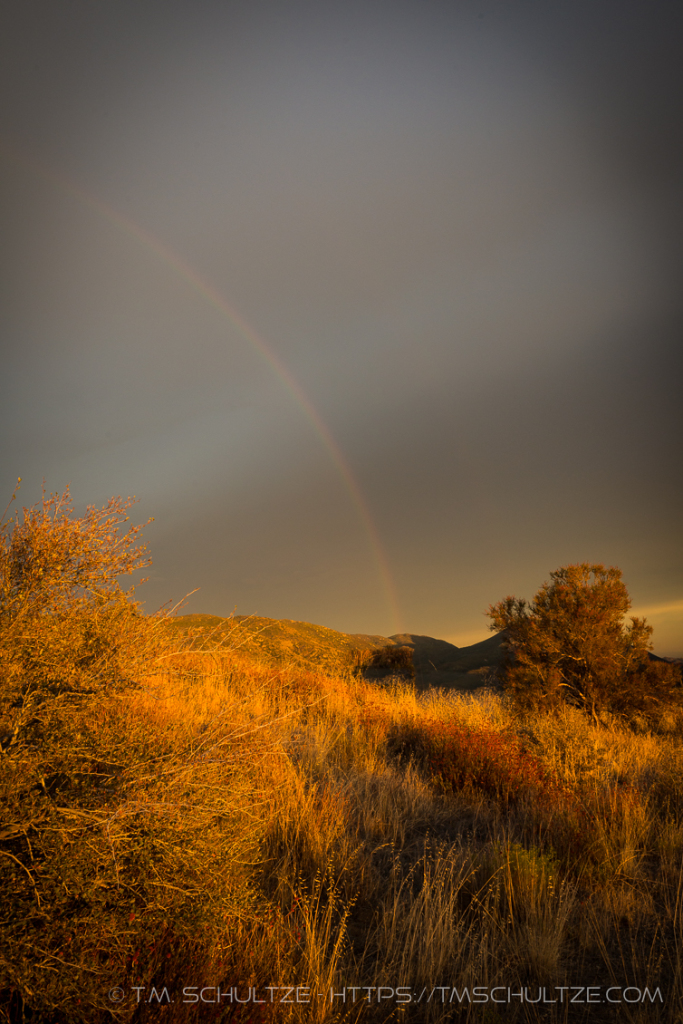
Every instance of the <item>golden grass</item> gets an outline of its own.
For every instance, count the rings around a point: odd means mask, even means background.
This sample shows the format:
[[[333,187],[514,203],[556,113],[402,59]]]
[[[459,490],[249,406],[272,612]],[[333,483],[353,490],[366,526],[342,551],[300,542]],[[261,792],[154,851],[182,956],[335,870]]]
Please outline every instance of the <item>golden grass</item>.
[[[403,681],[379,687],[348,673],[324,674],[224,652],[179,652],[158,661],[128,690],[82,700],[61,717],[62,768],[53,754],[49,772],[68,775],[46,796],[44,757],[27,743],[4,759],[2,797],[15,833],[2,848],[7,869],[0,1019],[64,1022],[237,1020],[307,1021],[360,1020],[678,1021],[683,989],[680,966],[683,914],[682,748],[676,737],[590,724],[576,712],[521,719],[495,694],[418,693]],[[513,807],[474,790],[446,792],[420,763],[391,756],[391,728],[425,729],[437,722],[510,737],[580,802],[579,830],[562,832],[556,822],[572,808],[545,809],[523,799]],[[548,1000],[557,986],[598,986],[603,999],[609,985],[661,991],[663,1002],[600,1004],[532,1002],[545,985]],[[217,1006],[196,1000],[203,987],[213,996],[217,985],[232,994]],[[177,1001],[138,1005],[136,993],[164,992]],[[297,988],[311,1002],[279,1002],[289,988]],[[106,994],[117,985],[124,996],[115,1003]],[[526,988],[529,1001],[506,996]],[[472,1001],[475,987],[488,1001]],[[249,988],[266,1003],[254,1004]]]

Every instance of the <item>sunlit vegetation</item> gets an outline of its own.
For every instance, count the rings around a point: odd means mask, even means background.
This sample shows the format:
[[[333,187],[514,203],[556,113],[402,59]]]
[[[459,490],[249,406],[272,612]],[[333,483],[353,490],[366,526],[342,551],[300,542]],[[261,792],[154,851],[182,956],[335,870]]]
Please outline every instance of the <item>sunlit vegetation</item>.
[[[230,646],[230,631],[181,636],[161,617],[144,616],[116,580],[146,562],[123,502],[75,519],[66,499],[48,499],[42,506],[4,523],[0,654],[2,659],[0,1018],[6,1022],[269,1021],[679,1021],[683,995],[683,732],[678,708],[661,705],[638,719],[590,715],[566,702],[549,713],[525,710],[489,688],[466,694],[433,690],[420,694],[409,680],[372,682],[351,667],[346,650],[324,670],[279,664]]]
[[[493,629],[505,632],[508,659],[503,671],[505,685],[519,707],[534,710],[548,710],[563,704],[579,707],[597,720],[601,712],[616,713],[629,720],[637,713],[658,717],[663,706],[681,705],[681,681],[678,667],[650,660],[652,627],[643,619],[631,616],[629,622],[624,621],[632,603],[619,568],[585,563],[566,566],[555,571],[530,602],[510,596],[489,609]]]

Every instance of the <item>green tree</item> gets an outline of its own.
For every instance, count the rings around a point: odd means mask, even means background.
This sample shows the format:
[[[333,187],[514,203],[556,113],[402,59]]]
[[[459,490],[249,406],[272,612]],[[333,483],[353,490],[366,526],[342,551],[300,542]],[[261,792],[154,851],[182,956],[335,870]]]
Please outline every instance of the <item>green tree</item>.
[[[630,617],[630,622],[624,621],[631,602],[619,568],[583,563],[563,567],[555,571],[530,602],[510,596],[488,609],[492,630],[505,632],[504,643],[508,655],[503,670],[504,681],[520,706],[549,708],[562,702],[581,707],[595,719],[602,710],[619,713],[646,711],[658,702],[676,699],[677,672],[670,665],[654,663],[649,658],[652,628],[643,618]]]

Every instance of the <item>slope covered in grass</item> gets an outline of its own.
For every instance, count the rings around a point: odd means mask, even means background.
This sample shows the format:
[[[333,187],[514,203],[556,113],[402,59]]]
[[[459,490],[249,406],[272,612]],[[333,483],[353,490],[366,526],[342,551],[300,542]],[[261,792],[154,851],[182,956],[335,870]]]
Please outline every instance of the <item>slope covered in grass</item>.
[[[3,798],[14,831],[1,837],[5,853],[4,930],[4,1020],[33,1019],[60,1022],[237,1020],[308,1021],[407,1019],[413,1021],[482,1020],[676,1020],[683,990],[680,968],[683,901],[683,756],[677,722],[663,714],[658,736],[591,724],[576,712],[524,720],[513,717],[504,700],[490,693],[418,692],[412,684],[375,685],[349,673],[321,673],[229,652],[209,654],[177,652],[152,665],[126,693],[70,707],[69,746],[46,751],[27,738],[5,760]],[[601,1003],[534,1002],[545,987],[548,1000],[564,989],[592,985]],[[217,1005],[197,1001],[201,989],[234,993]],[[277,1002],[293,986],[310,1002]],[[68,767],[53,785],[37,781],[54,777],[60,755]],[[502,985],[506,1003],[494,1004],[489,993]],[[507,1001],[507,987],[530,997]]]
[[[254,616],[234,616],[227,618],[198,614],[177,617],[170,621],[170,627],[184,637],[194,636],[196,644],[210,650],[224,647],[280,665],[287,664],[329,671],[340,671],[359,664],[358,654],[408,648],[412,653],[416,684],[421,688],[454,686],[470,689],[490,683],[490,671],[500,664],[502,657],[502,643],[500,635],[461,649],[446,641],[415,634],[399,634],[388,637],[364,634],[348,634],[310,623],[290,620],[277,620]],[[370,679],[399,673],[389,664],[386,671],[378,671],[376,665],[365,673]]]
[[[116,579],[146,562],[120,500],[73,520],[66,495],[3,525],[0,584],[0,1019],[7,1024],[181,1024],[198,1021],[384,1022],[388,1021],[679,1022],[683,993],[683,727],[681,708],[660,704],[648,718],[590,720],[574,708],[528,715],[491,690],[421,689],[395,674],[376,682],[354,669],[353,651],[379,651],[379,661],[356,659],[360,667],[408,665],[385,651],[440,657],[440,668],[496,656],[490,642],[455,654],[431,637],[355,638],[306,624],[261,620],[169,622],[144,616]]]
[[[168,625],[185,637],[192,636],[197,646],[209,650],[221,647],[279,665],[287,664],[302,667],[340,670],[351,666],[353,653],[366,649],[380,649],[397,645],[394,640],[381,636],[342,633],[326,627],[305,622],[283,619],[276,620],[257,616],[232,616],[228,618],[198,614],[174,617]]]

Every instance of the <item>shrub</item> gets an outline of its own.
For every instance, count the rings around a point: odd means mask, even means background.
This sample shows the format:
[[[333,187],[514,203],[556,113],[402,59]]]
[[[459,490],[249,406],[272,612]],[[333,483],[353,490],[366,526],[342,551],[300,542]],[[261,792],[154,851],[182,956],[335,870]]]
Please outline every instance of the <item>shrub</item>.
[[[631,617],[629,626],[623,620],[631,604],[620,570],[599,565],[580,564],[567,566],[551,573],[551,583],[545,583],[530,603],[511,596],[488,609],[493,629],[503,631],[507,660],[502,669],[503,682],[512,693],[518,706],[532,710],[547,709],[564,702],[580,707],[596,720],[601,712],[630,715],[650,710],[663,701],[681,701],[680,676],[672,666],[651,662],[649,656],[651,628],[644,619]]]
[[[4,521],[0,536],[0,700],[1,715],[0,792],[3,826],[0,830],[0,948],[12,954],[0,959],[0,1018],[73,1022],[111,1019],[107,990],[113,985],[151,983],[168,973],[174,957],[197,976],[208,973],[226,924],[252,912],[255,897],[243,867],[255,858],[261,826],[250,776],[252,764],[264,760],[256,733],[249,749],[234,737],[242,723],[219,715],[198,741],[194,734],[174,734],[163,712],[168,696],[156,698],[148,679],[159,653],[169,653],[172,634],[163,628],[163,617],[143,616],[130,590],[122,590],[119,579],[149,564],[139,537],[141,527],[129,525],[130,502],[117,498],[76,518],[67,491]]]
[[[407,646],[387,646],[382,648],[370,649],[363,649],[354,651],[352,657],[352,664],[355,669],[372,673],[384,673],[405,674],[410,678],[415,678],[415,672],[413,658],[413,649]]]
[[[157,621],[141,615],[132,589],[123,592],[118,579],[150,564],[143,546],[138,542],[142,526],[130,526],[128,512],[134,501],[112,498],[101,510],[90,506],[82,518],[74,518],[68,488],[63,495],[44,496],[39,506],[22,510],[0,524],[0,676],[3,694],[25,708],[48,695],[104,690],[130,679],[132,669],[142,661],[158,635]]]
[[[516,738],[488,729],[472,729],[455,722],[434,721],[418,725],[395,726],[388,735],[388,751],[402,759],[413,757],[445,792],[454,792],[462,790],[478,791],[507,805],[513,805],[532,796],[542,803],[557,802],[566,794],[535,757],[524,750]]]

